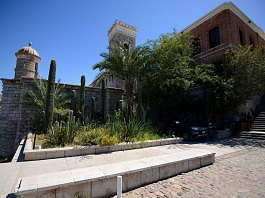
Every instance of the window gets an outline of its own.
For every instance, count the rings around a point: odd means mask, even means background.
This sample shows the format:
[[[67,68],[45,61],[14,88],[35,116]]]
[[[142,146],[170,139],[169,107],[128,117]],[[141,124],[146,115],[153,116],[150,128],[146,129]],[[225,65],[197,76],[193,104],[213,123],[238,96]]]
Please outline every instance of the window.
[[[250,35],[249,40],[249,44],[254,46],[254,42],[252,37]]]
[[[125,43],[124,43],[124,47],[125,49],[129,49],[129,44]]]
[[[239,30],[240,44],[243,45],[245,44],[244,40],[244,36],[242,30]]]
[[[197,55],[197,54],[201,53],[201,49],[200,40],[199,38],[194,38],[192,42],[193,50],[193,55]]]
[[[216,47],[216,46],[220,45],[220,32],[218,27],[217,27],[213,28],[213,29],[209,31],[209,38],[210,44],[210,48]]]
[[[35,63],[35,78],[38,78],[38,63]]]

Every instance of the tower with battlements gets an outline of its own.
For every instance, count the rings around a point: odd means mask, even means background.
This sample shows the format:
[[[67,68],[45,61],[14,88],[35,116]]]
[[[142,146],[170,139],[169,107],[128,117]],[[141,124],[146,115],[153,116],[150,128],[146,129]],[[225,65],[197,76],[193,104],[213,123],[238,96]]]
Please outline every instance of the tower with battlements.
[[[136,45],[136,36],[137,30],[134,26],[130,25],[118,20],[115,20],[114,24],[113,24],[108,32],[109,46],[109,53],[111,54],[113,50],[117,49],[118,45],[122,45],[129,48],[134,48]],[[106,88],[123,88],[124,85],[123,80],[119,79],[115,76],[111,76],[104,80],[99,76],[94,82],[90,85],[94,87],[98,87],[103,83],[99,83],[103,81]]]
[[[121,44],[129,48],[134,48],[136,43],[136,33],[137,31],[135,27],[131,25],[126,24],[118,20],[117,19],[108,32],[109,44],[110,53],[112,52],[110,51],[116,48],[118,44]]]

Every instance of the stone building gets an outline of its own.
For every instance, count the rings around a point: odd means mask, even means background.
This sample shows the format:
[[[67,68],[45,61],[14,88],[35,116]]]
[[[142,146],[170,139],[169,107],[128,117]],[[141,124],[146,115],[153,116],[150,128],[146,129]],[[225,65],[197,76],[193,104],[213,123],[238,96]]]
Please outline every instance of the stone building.
[[[25,134],[31,131],[32,123],[33,109],[32,109],[24,103],[25,88],[32,88],[36,86],[35,81],[38,77],[38,65],[41,59],[39,53],[33,48],[30,42],[29,45],[18,50],[15,54],[17,58],[14,79],[1,79],[3,84],[2,98],[0,112],[0,157],[10,157],[15,151],[19,142],[23,136]],[[120,102],[123,91],[121,89],[113,88],[105,88],[85,87],[85,93],[86,97],[85,102],[86,109],[89,111],[95,111],[95,115],[99,115],[106,116],[114,112],[117,108]],[[64,84],[64,87],[73,92],[78,98],[80,87],[81,86]]]
[[[111,54],[113,50],[117,49],[118,45],[119,45],[121,44],[125,46],[123,47],[134,48],[136,44],[136,36],[137,30],[134,26],[130,25],[118,20],[116,20],[108,32],[109,48],[109,53]],[[112,76],[103,79],[101,75],[98,78],[94,80],[91,84],[91,86],[95,87],[99,87],[102,85],[102,81],[104,82],[104,86],[108,88],[123,88],[124,84],[122,80],[114,76]]]

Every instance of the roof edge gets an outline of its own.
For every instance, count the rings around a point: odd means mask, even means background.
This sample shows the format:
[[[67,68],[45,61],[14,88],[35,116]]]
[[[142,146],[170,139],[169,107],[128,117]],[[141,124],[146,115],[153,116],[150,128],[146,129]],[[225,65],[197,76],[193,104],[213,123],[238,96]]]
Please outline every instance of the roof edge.
[[[219,13],[225,10],[229,10],[233,12],[235,14],[244,22],[254,31],[258,33],[261,37],[261,38],[265,40],[265,34],[263,30],[258,26],[248,17],[234,4],[231,2],[225,2],[214,9],[193,23],[182,30],[181,32],[188,32],[202,24],[204,22],[208,20]],[[251,23],[248,22],[251,21]]]

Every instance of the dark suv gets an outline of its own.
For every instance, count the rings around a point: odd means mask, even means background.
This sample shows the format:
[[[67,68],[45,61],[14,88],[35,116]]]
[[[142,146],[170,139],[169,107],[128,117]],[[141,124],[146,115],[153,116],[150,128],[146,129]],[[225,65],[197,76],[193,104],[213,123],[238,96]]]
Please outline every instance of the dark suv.
[[[209,136],[209,131],[211,127],[211,123],[206,123],[202,122],[198,123],[184,123],[176,122],[176,123],[178,126],[179,130],[181,130],[183,135],[183,139],[186,140],[192,141],[196,140],[200,140],[204,139],[206,140]]]

